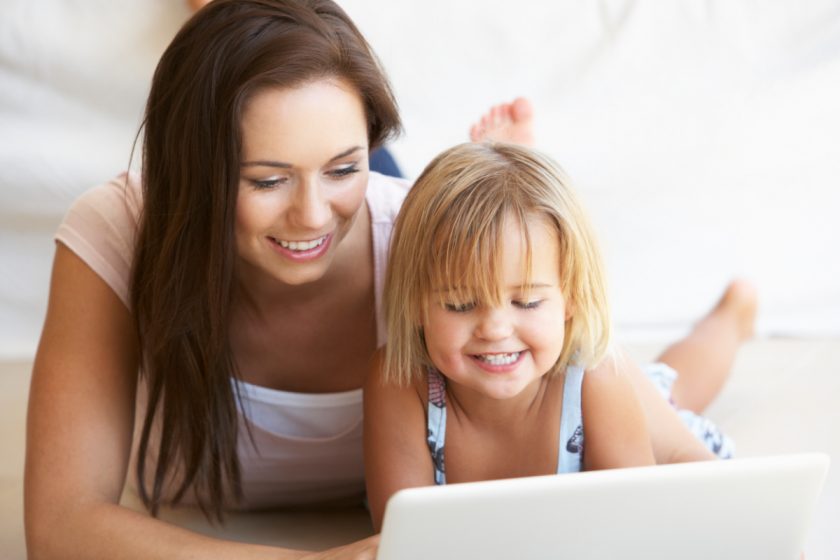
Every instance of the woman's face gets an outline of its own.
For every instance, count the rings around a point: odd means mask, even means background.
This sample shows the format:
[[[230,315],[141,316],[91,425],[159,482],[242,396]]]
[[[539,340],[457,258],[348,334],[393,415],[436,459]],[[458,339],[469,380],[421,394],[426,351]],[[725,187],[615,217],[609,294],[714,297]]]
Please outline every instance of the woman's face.
[[[290,89],[270,88],[259,92],[249,101],[242,115],[243,151],[236,214],[236,240],[239,259],[244,262],[244,274],[262,273],[287,285],[305,284],[322,278],[342,248],[340,244],[352,229],[364,200],[368,179],[368,150],[367,123],[361,98],[349,85],[338,79],[323,79]]]

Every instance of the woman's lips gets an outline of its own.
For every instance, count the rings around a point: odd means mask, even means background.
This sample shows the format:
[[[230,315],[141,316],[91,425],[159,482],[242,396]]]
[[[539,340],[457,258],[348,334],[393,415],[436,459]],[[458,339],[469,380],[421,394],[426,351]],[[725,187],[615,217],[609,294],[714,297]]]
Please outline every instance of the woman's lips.
[[[292,241],[282,240],[269,236],[268,239],[272,247],[275,251],[283,256],[295,261],[307,261],[316,259],[325,254],[331,244],[332,234],[328,234],[313,240],[301,241]]]

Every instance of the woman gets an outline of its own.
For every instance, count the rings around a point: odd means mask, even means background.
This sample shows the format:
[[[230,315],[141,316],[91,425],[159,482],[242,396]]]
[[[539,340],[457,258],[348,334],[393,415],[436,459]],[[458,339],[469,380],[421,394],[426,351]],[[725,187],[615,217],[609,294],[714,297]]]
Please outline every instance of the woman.
[[[361,388],[373,351],[385,340],[378,302],[392,224],[409,184],[368,172],[368,153],[400,128],[392,93],[366,42],[344,12],[329,0],[219,0],[201,9],[175,37],[156,70],[146,110],[142,179],[128,175],[88,192],[72,207],[58,233],[48,311],[33,371],[28,424],[25,484],[25,527],[30,558],[300,558],[303,552],[212,540],[154,519],[160,505],[194,501],[210,516],[219,518],[223,509],[359,501],[364,488],[361,437]],[[649,417],[658,461],[708,456],[644,380],[638,382]],[[152,518],[118,506],[126,476],[134,482]],[[372,556],[375,538],[312,556],[342,558]]]
[[[400,127],[392,94],[363,38],[343,12],[332,3],[251,1],[215,3],[205,8],[178,33],[156,70],[146,112],[142,191],[135,176],[92,190],[77,202],[59,231],[49,309],[33,373],[26,475],[26,540],[32,557],[175,557],[179,554],[238,558],[283,557],[277,550],[211,541],[118,506],[129,463],[135,424],[140,495],[153,514],[164,502],[193,501],[218,518],[223,508],[357,500],[363,491],[361,448],[361,387],[369,357],[377,346],[373,262],[388,242],[375,228],[395,214],[406,184],[377,176],[368,188],[367,153]],[[238,422],[237,401],[254,416],[254,423]],[[360,543],[342,551],[349,558],[372,543]],[[139,396],[138,422],[134,422],[135,394]]]

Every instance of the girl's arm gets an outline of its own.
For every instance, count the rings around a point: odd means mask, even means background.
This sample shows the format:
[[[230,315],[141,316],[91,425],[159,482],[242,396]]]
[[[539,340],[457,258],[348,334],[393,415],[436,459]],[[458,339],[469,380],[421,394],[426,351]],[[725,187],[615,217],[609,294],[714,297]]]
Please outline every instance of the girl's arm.
[[[383,383],[381,379],[382,349],[374,355],[373,366],[364,388],[364,445],[367,494],[373,524],[376,531],[380,531],[387,501],[391,495],[403,488],[434,485],[433,463],[426,442],[426,423],[425,402],[415,384],[405,387]]]
[[[621,362],[608,357],[599,365],[584,374],[582,390],[582,409],[584,433],[584,470],[592,470],[649,465],[655,464],[646,418],[629,376],[619,366]]]
[[[57,244],[47,315],[33,370],[28,411],[25,480],[25,530],[29,559],[36,560],[53,558],[74,559],[238,558],[303,558],[304,552],[227,542],[202,536],[119,506],[131,450],[138,365],[138,346],[130,313],[109,286],[67,247]],[[376,545],[375,539],[327,552],[334,558],[357,558]]]

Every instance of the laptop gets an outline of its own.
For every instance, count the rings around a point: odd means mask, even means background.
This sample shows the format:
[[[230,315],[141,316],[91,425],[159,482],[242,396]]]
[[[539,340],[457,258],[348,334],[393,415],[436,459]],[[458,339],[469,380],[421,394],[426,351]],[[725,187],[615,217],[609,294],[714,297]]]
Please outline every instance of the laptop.
[[[798,560],[829,465],[827,454],[812,453],[655,466],[405,489],[393,495],[386,506],[377,560],[516,559],[602,559],[691,560],[695,559]]]

